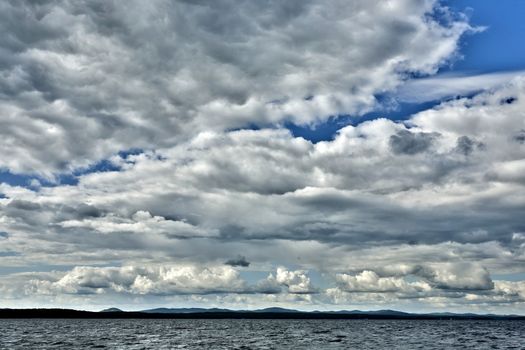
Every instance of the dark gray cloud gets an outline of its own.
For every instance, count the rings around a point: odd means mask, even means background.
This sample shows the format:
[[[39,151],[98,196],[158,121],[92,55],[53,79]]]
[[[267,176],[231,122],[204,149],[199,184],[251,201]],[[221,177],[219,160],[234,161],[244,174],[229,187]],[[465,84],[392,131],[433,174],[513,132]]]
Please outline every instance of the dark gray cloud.
[[[433,142],[440,134],[434,133],[430,133],[412,132],[408,130],[400,130],[395,134],[390,136],[389,144],[393,152],[397,154],[402,154],[413,155],[427,151],[431,146]]]
[[[467,136],[462,136],[457,139],[457,144],[456,148],[458,152],[465,155],[469,155],[474,149],[474,141],[473,141]]]
[[[36,211],[40,209],[41,209],[41,207],[38,203],[30,202],[30,201],[14,199],[8,203],[7,207],[21,210],[26,211]]]
[[[519,130],[521,131],[514,136],[514,140],[521,144],[524,144],[525,142],[525,130]]]
[[[236,258],[230,259],[225,262],[226,265],[228,265],[236,267],[247,267],[251,264],[250,263],[244,256],[238,255]]]
[[[76,215],[80,218],[95,217],[99,217],[103,216],[104,212],[98,208],[95,207],[90,205],[82,204],[75,208]]]

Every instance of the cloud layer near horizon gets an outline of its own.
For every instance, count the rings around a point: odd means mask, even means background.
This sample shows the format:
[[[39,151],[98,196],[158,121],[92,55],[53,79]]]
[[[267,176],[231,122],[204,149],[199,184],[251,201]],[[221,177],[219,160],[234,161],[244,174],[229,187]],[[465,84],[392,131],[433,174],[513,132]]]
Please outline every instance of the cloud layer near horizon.
[[[380,118],[341,128],[332,140],[315,143],[292,135],[283,123],[311,124],[341,114],[360,115],[378,106],[376,95],[394,90],[414,75],[432,74],[456,53],[460,36],[470,28],[464,19],[431,1],[344,1],[327,4],[314,1],[286,2],[167,2],[144,3],[43,1],[37,4],[5,2],[0,15],[18,20],[0,22],[11,35],[3,37],[0,59],[3,77],[0,87],[1,149],[0,167],[14,174],[38,174],[49,179],[105,160],[112,171],[92,171],[78,176],[78,185],[41,186],[36,179],[25,187],[0,184],[0,254],[4,268],[19,272],[0,275],[0,303],[24,302],[28,305],[136,303],[166,303],[247,306],[275,304],[326,307],[337,305],[482,308],[493,311],[523,307],[525,296],[523,281],[503,281],[493,276],[523,274],[525,255],[525,114],[525,78],[517,77],[473,97],[454,99],[416,114],[403,122]]]

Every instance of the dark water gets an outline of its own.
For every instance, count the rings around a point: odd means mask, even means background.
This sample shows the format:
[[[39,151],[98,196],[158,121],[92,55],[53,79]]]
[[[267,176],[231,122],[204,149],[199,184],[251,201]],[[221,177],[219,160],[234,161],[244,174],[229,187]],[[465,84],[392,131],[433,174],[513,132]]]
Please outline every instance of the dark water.
[[[525,349],[525,321],[468,321],[454,320],[448,321],[400,320],[128,320],[70,320],[66,319],[56,320],[26,319],[28,320],[0,320],[0,349],[219,349],[484,349]]]

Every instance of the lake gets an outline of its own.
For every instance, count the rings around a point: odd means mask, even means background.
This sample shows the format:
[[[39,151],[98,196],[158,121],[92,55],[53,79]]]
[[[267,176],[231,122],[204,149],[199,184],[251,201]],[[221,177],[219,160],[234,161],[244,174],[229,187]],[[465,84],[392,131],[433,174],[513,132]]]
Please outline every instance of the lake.
[[[0,349],[195,349],[378,349],[525,349],[525,321],[453,320],[245,320],[168,319],[0,319]]]

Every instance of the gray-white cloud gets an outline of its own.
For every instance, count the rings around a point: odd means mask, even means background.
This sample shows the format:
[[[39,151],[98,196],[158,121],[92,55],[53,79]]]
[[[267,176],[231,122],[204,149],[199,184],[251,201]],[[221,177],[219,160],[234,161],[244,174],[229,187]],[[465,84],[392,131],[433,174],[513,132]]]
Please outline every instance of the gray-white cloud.
[[[354,0],[325,3],[318,0],[277,2],[228,1],[198,2],[157,0],[146,3],[139,1],[64,1],[7,1],[0,4],[0,30],[5,34],[1,40],[0,66],[2,77],[0,85],[0,113],[2,124],[0,151],[11,156],[0,161],[0,166],[17,173],[24,172],[37,173],[51,177],[53,173],[70,171],[130,148],[154,149],[173,146],[203,130],[219,131],[253,124],[265,126],[291,120],[300,124],[314,123],[339,114],[362,114],[376,105],[374,95],[393,89],[405,79],[406,73],[432,74],[455,53],[460,35],[471,29],[462,16],[449,14],[450,22],[433,20],[432,13],[448,11],[436,1],[401,0],[394,2]]]
[[[301,294],[316,292],[304,270],[290,271],[278,267],[275,276],[271,273],[265,278],[254,284],[250,284],[244,280],[236,269],[230,266],[204,266],[195,264],[161,265],[151,264],[147,266],[100,267],[84,266],[78,266],[66,272],[34,273],[13,274],[8,278],[0,278],[4,282],[9,281],[1,289],[4,297],[9,296],[14,299],[34,295],[40,296],[45,295],[53,296],[60,295],[88,295],[107,294],[168,296],[179,295],[236,294],[278,294],[282,293]]]
[[[313,1],[285,3],[249,2],[156,2],[146,4],[137,2],[4,2],[0,27],[10,34],[1,38],[0,120],[6,121],[0,131],[1,168],[14,172],[33,172],[49,175],[105,159],[119,170],[78,175],[78,184],[49,187],[36,183],[24,188],[0,183],[0,236],[3,269],[33,271],[37,265],[50,272],[11,273],[1,277],[0,297],[58,302],[66,300],[144,300],[148,298],[234,304],[295,303],[302,305],[374,305],[410,302],[433,307],[452,305],[523,305],[523,283],[493,279],[490,275],[524,273],[525,251],[524,125],[525,84],[522,76],[475,96],[448,101],[400,122],[379,118],[339,129],[333,140],[312,143],[281,127],[286,119],[305,125],[342,113],[361,114],[376,105],[374,95],[394,89],[409,77],[404,73],[431,74],[454,53],[460,35],[470,28],[461,17],[445,25],[431,19],[435,1],[348,1],[326,4]],[[123,156],[115,153],[130,148],[145,149],[142,153]],[[248,124],[262,126],[257,130],[241,129]]]
[[[0,200],[3,218],[1,230],[10,233],[9,241],[15,251],[19,251],[22,240],[36,236],[45,241],[78,246],[81,251],[123,250],[151,247],[143,252],[144,257],[177,253],[175,246],[192,246],[224,262],[242,250],[210,252],[203,238],[211,238],[222,244],[260,240],[307,240],[365,248],[373,244],[437,244],[451,241],[463,244],[475,244],[494,241],[519,255],[522,249],[512,237],[525,229],[519,214],[523,208],[522,145],[514,140],[515,131],[523,129],[522,104],[523,85],[520,79],[505,88],[470,99],[454,101],[416,115],[404,124],[380,119],[342,128],[334,140],[314,144],[280,129],[246,130],[227,132],[203,132],[190,141],[175,147],[112,160],[123,167],[122,171],[81,175],[79,185],[41,188],[37,191],[2,185],[2,191],[8,197]],[[404,152],[392,152],[392,137],[408,139],[399,146]],[[517,96],[516,101],[510,104],[499,103],[505,96]]]
[[[430,77],[408,81],[406,84],[401,85],[395,95],[398,101],[413,103],[419,103],[431,101],[439,101],[446,98],[454,98],[458,96],[466,96],[493,89],[505,84],[514,77],[518,75],[523,75],[523,71],[508,72],[492,73],[476,75],[457,75],[445,74],[435,77]]]

